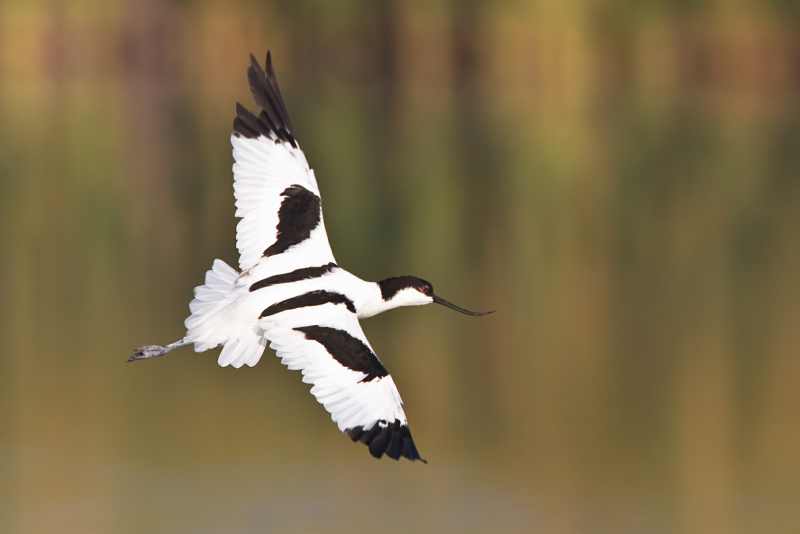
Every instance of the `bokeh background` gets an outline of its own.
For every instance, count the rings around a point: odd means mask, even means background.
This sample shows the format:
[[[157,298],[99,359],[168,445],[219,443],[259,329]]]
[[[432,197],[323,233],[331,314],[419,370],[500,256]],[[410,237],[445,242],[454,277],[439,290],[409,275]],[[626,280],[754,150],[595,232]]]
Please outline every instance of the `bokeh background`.
[[[0,531],[9,533],[290,532],[800,533],[800,98],[800,4],[788,0],[452,2],[61,1],[4,0],[0,5],[0,327]],[[491,318],[471,319],[437,307],[400,310],[365,322],[366,331],[400,386],[419,448],[430,465],[375,461],[339,433],[299,380],[268,354],[254,370],[219,369],[214,354],[175,353],[163,360],[126,364],[131,347],[179,338],[191,292],[215,256],[235,263],[229,136],[235,100],[251,105],[245,74],[248,52],[262,56],[271,47],[288,106],[323,193],[326,219],[338,262],[368,279],[411,273],[431,280],[442,295],[468,307],[499,309]]]

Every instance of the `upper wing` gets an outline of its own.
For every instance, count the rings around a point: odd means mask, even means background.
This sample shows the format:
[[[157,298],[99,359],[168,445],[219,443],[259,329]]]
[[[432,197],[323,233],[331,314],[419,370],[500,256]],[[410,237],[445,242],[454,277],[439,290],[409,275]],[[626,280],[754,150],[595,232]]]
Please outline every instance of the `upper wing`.
[[[400,396],[393,380],[370,346],[352,309],[352,303],[343,295],[318,289],[269,306],[261,315],[260,325],[264,329],[273,349],[290,370],[301,370],[304,382],[313,385],[311,392],[330,414],[334,422],[355,441],[365,443],[374,457],[379,458],[384,454],[394,459],[405,458],[424,461],[416,448],[408,427]]]
[[[233,166],[236,216],[242,218],[237,227],[237,247],[240,255],[239,266],[242,271],[252,268],[263,259],[281,256],[281,269],[299,265],[322,264],[335,261],[328,240],[323,221],[319,189],[314,174],[296,140],[268,52],[266,62],[266,73],[252,55],[248,75],[251,91],[261,111],[256,115],[237,103],[231,140],[235,162]]]

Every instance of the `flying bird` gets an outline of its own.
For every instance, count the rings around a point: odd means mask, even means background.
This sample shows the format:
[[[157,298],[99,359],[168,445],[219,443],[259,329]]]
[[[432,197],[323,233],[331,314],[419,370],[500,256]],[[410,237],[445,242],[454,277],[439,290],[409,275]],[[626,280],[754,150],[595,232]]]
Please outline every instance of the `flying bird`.
[[[236,231],[236,243],[239,254],[239,271],[217,258],[206,273],[204,284],[195,288],[184,337],[172,344],[140,346],[129,358],[129,362],[160,357],[177,348],[192,344],[196,353],[222,346],[217,364],[236,368],[257,365],[268,343],[289,370],[300,370],[314,397],[323,405],[339,428],[353,440],[366,444],[372,456],[424,461],[414,443],[395,381],[377,356],[358,321],[398,307],[436,303],[467,315],[478,316],[492,312],[474,312],[456,305],[435,294],[431,283],[414,276],[391,277],[375,282],[366,281],[337,265],[324,226],[320,191],[316,179],[297,140],[268,51],[264,69],[251,54],[248,72],[249,87],[259,110],[255,114],[237,102],[232,134],[235,216],[240,219]]]

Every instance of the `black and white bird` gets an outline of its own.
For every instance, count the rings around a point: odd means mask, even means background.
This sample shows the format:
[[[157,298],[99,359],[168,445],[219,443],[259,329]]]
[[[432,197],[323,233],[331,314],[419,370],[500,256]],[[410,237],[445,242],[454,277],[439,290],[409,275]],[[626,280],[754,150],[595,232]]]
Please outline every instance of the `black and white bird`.
[[[270,53],[266,55],[266,72],[252,55],[248,73],[250,89],[260,110],[256,115],[237,103],[232,135],[235,214],[239,219],[236,234],[239,262],[238,271],[217,258],[206,275],[204,284],[195,288],[184,338],[165,346],[151,345],[138,348],[128,361],[161,357],[176,348],[192,344],[196,353],[222,346],[218,365],[236,367],[257,365],[268,343],[285,366],[302,372],[304,382],[312,385],[311,392],[324,407],[342,432],[367,445],[372,456],[423,460],[414,444],[396,385],[368,341],[358,321],[398,307],[437,303],[473,317],[492,312],[474,312],[455,305],[436,295],[430,282],[413,276],[392,277],[376,282],[365,281],[337,265],[324,226],[318,183],[298,143],[272,65]]]

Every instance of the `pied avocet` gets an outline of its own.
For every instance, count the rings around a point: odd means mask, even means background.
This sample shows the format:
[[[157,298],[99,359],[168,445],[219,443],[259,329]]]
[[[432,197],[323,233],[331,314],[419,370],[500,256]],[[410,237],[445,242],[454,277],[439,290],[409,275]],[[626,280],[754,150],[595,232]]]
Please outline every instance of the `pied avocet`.
[[[301,370],[304,382],[312,384],[311,392],[325,408],[339,428],[354,440],[366,443],[372,456],[422,460],[409,431],[400,396],[391,376],[375,354],[358,321],[395,308],[436,303],[473,317],[492,312],[474,312],[455,305],[436,295],[430,282],[413,276],[392,277],[376,282],[365,281],[335,264],[323,221],[319,188],[313,172],[297,142],[268,52],[265,71],[252,55],[248,73],[250,89],[261,112],[256,116],[237,102],[232,134],[235,214],[240,219],[236,233],[240,272],[216,258],[206,275],[204,284],[195,288],[184,338],[165,346],[151,345],[138,348],[128,361],[161,357],[176,348],[192,344],[198,353],[223,345],[218,361],[220,366],[255,366],[268,344],[290,370]]]

